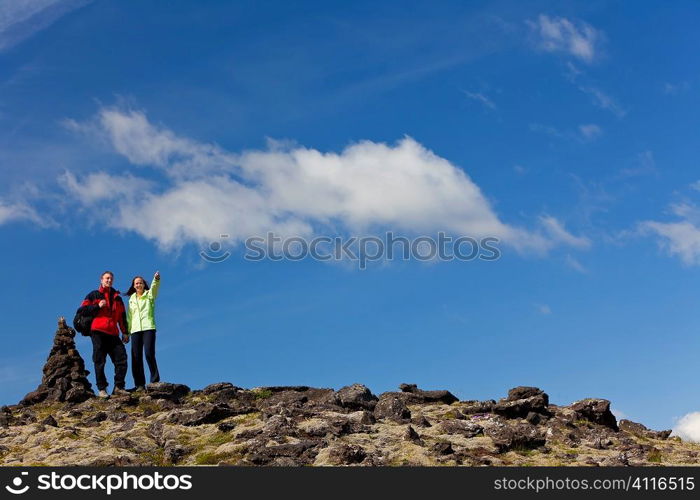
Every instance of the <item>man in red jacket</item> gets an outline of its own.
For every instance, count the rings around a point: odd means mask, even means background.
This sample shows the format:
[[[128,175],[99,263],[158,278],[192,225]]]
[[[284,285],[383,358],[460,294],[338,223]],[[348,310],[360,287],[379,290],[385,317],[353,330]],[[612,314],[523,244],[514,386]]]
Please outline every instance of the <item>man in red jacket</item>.
[[[107,271],[102,274],[100,288],[89,293],[80,306],[86,306],[87,311],[92,314],[94,318],[91,325],[91,336],[93,347],[93,357],[97,386],[99,391],[98,396],[104,398],[108,397],[106,390],[108,384],[104,371],[107,355],[112,361],[115,368],[114,383],[115,387],[112,394],[128,394],[125,388],[125,378],[127,370],[127,355],[123,344],[129,341],[125,307],[118,291],[112,288],[114,277],[112,271]],[[120,340],[118,327],[122,333],[122,339]]]

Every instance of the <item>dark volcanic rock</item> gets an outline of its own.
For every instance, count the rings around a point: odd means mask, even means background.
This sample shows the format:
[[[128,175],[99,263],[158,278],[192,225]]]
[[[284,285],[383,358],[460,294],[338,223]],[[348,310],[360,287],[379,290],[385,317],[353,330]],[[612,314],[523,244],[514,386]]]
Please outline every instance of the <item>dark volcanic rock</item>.
[[[585,399],[571,404],[571,408],[574,412],[576,419],[584,419],[597,424],[603,425],[617,431],[619,430],[616,419],[610,410],[610,401],[603,399]]]
[[[58,427],[58,423],[52,415],[48,415],[41,423],[45,425],[51,426],[54,427]]]
[[[480,434],[483,434],[484,430],[482,426],[478,424],[461,420],[451,419],[442,421],[439,425],[441,432],[448,434],[457,434],[462,435],[468,438],[474,437]]]
[[[334,446],[329,451],[329,461],[336,465],[341,465],[360,464],[367,456],[367,454],[361,446],[357,445],[352,445],[342,443]]]
[[[359,384],[355,384],[343,387],[335,393],[336,401],[337,399],[339,405],[345,408],[353,410],[364,410],[364,409],[372,411],[375,407],[377,403],[377,399],[366,386]]]
[[[178,424],[188,426],[196,426],[206,424],[212,424],[220,421],[226,418],[237,415],[239,413],[224,403],[211,404],[213,403],[198,403],[194,408],[178,411],[170,415],[168,419],[170,423]]]
[[[252,463],[258,465],[273,465],[296,466],[309,464],[313,462],[318,452],[317,448],[319,441],[306,440],[291,444],[285,444],[262,447],[249,455],[248,460]]]
[[[626,432],[642,437],[665,440],[669,437],[673,430],[667,430],[657,431],[651,430],[642,424],[625,419],[621,419],[619,423],[619,429]]]
[[[190,388],[183,384],[178,384],[162,382],[150,384],[146,385],[146,390],[149,397],[153,399],[162,399],[174,402],[175,403],[179,403],[181,399],[190,392]]]
[[[495,404],[491,411],[496,414],[501,415],[507,418],[525,418],[530,412],[543,413],[547,413],[548,397],[545,393],[541,393],[522,399],[518,399],[514,400],[504,399]]]
[[[399,387],[402,392],[411,394],[416,397],[416,403],[429,403],[438,402],[446,404],[451,404],[459,400],[453,394],[446,390],[435,390],[427,391],[419,389],[416,384],[401,384]]]
[[[545,445],[545,435],[542,430],[530,424],[519,423],[514,425],[504,425],[490,428],[485,431],[487,436],[491,437],[495,445],[502,454],[513,449],[534,449]]]
[[[544,406],[548,406],[548,396],[540,389],[536,387],[523,386],[519,386],[509,390],[508,395],[506,399],[510,401],[515,401],[517,400],[530,398],[535,396],[542,395],[545,397],[545,402]]]
[[[386,419],[401,423],[407,422],[411,417],[411,413],[402,399],[395,394],[397,393],[383,393],[380,397],[374,409],[374,416],[378,419]]]
[[[496,404],[496,400],[478,401],[471,401],[465,401],[465,406],[461,407],[461,412],[466,415],[482,413],[490,413],[493,409]]]
[[[432,452],[437,455],[449,455],[455,453],[450,443],[446,442],[438,442],[431,447]]]
[[[404,435],[404,440],[406,440],[422,446],[424,445],[423,441],[422,441],[420,436],[415,430],[412,426],[409,425]]]
[[[89,371],[85,370],[84,361],[78,352],[74,341],[75,331],[67,325],[65,318],[60,317],[58,321],[58,328],[55,334],[52,348],[43,369],[42,383],[36,389],[25,396],[19,404],[29,406],[45,401],[60,402],[66,401],[76,403],[84,401],[94,395],[91,384],[87,378]]]

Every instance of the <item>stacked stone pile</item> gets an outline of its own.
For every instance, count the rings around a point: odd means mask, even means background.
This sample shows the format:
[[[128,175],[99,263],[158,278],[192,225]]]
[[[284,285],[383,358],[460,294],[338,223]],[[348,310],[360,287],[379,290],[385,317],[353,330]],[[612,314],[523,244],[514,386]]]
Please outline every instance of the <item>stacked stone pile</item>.
[[[53,344],[47,360],[43,368],[43,375],[41,383],[35,390],[27,394],[19,404],[26,407],[43,401],[69,402],[76,403],[82,402],[95,395],[88,379],[89,372],[85,368],[84,362],[77,349],[74,341],[75,331],[67,325],[65,318],[60,317],[58,321],[58,328],[55,334]]]

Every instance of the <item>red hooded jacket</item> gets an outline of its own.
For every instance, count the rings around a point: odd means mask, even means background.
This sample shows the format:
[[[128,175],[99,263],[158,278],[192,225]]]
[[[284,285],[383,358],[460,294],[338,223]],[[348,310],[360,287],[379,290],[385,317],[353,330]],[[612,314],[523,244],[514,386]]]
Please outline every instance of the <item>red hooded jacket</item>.
[[[101,286],[98,290],[94,290],[87,295],[81,305],[89,308],[91,313],[95,315],[90,329],[98,331],[108,334],[118,336],[119,334],[118,326],[125,335],[128,332],[125,306],[120,296],[120,292],[112,288],[105,288]],[[107,304],[100,308],[98,304],[101,300],[105,300]]]

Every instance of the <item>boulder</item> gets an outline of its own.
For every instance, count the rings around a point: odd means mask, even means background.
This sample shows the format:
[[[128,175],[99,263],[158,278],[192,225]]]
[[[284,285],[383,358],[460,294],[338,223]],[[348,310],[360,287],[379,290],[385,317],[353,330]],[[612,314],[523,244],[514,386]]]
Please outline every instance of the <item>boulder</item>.
[[[485,434],[491,438],[500,453],[503,453],[515,449],[534,449],[545,445],[546,439],[543,430],[527,423],[518,423],[513,425],[508,425],[504,424],[490,427],[485,430]]]
[[[509,401],[514,401],[522,399],[527,399],[536,396],[540,395],[544,395],[545,399],[545,406],[549,405],[548,404],[548,396],[540,389],[536,387],[524,386],[519,386],[509,390],[508,395],[506,399]]]
[[[394,393],[383,393],[380,397],[374,409],[374,416],[378,419],[385,419],[394,421],[400,423],[407,423],[411,417],[411,413],[402,399]]]
[[[216,423],[229,417],[237,415],[237,411],[231,408],[224,403],[219,403],[215,404],[209,403],[198,403],[194,408],[190,409],[176,411],[169,416],[168,420],[170,423],[188,426],[197,426],[205,424],[211,424]]]
[[[589,398],[574,403],[569,407],[574,411],[575,419],[582,419],[605,426],[615,431],[619,430],[616,419],[610,410],[610,401],[603,399],[595,399]]]
[[[642,424],[625,419],[621,419],[618,424],[620,430],[641,437],[664,440],[668,438],[672,432],[672,430],[653,431]]]
[[[461,435],[467,438],[471,438],[484,433],[484,429],[481,425],[463,420],[450,419],[440,422],[439,427],[440,431],[445,434],[456,434]]]
[[[170,401],[178,404],[182,398],[190,392],[190,388],[183,384],[179,384],[162,382],[159,382],[146,385],[146,391],[148,396],[153,399],[161,399]]]
[[[496,414],[501,415],[507,418],[525,418],[530,412],[543,413],[547,413],[548,397],[545,393],[541,393],[522,399],[511,400],[509,399],[503,399],[494,405],[491,411]]]
[[[359,384],[354,384],[352,385],[343,387],[335,393],[335,397],[341,407],[352,410],[374,410],[377,403],[377,399],[366,386]]]
[[[361,446],[357,445],[352,445],[344,443],[340,443],[331,447],[328,454],[329,460],[333,465],[348,465],[361,463],[367,456],[367,454]]]
[[[399,387],[402,392],[413,395],[416,403],[436,403],[451,404],[457,401],[459,399],[447,390],[433,390],[427,391],[419,389],[416,384],[401,384]]]

